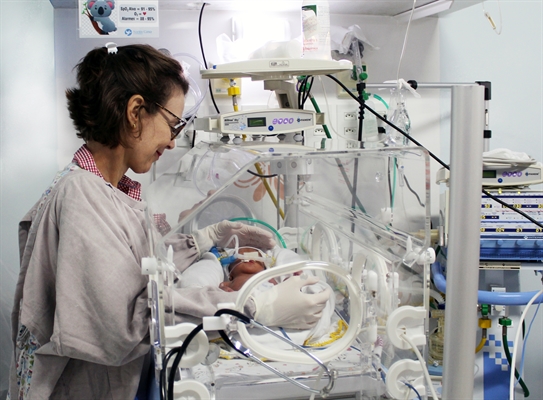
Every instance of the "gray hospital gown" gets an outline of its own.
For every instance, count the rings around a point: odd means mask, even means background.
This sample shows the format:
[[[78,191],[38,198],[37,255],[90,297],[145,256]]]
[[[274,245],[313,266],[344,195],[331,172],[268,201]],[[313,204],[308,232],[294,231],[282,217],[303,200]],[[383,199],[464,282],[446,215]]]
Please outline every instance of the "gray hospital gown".
[[[58,174],[52,185],[20,223],[19,235],[21,266],[12,316],[12,338],[14,346],[14,359],[10,374],[10,387],[11,399],[134,399],[136,393],[144,359],[150,348],[149,343],[147,293],[146,286],[149,279],[141,274],[140,262],[148,253],[147,227],[145,223],[145,203],[132,198],[92,173],[72,164]],[[195,317],[213,314],[218,301],[236,301],[232,294],[209,288],[209,290],[186,290],[176,295],[176,311]],[[176,255],[176,266],[182,270],[198,257],[192,236],[179,235],[175,243]]]

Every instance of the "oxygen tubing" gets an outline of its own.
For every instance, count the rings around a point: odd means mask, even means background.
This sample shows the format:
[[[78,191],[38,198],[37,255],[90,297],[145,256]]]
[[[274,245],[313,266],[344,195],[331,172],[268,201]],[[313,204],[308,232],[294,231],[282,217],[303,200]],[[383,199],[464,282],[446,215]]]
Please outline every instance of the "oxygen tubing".
[[[263,221],[254,218],[244,217],[240,217],[236,218],[233,218],[229,220],[233,222],[240,221],[244,221],[251,222],[263,225],[264,226],[271,230],[277,237],[281,244],[283,248],[287,248],[286,242],[284,240],[282,236],[274,227],[267,223]]]
[[[478,303],[482,304],[516,306],[526,305],[538,292],[537,291],[529,292],[498,292],[478,291]],[[446,280],[439,262],[435,262],[431,268],[432,275],[434,283],[438,290],[446,294]],[[538,304],[543,303],[543,294],[535,300],[533,304]]]

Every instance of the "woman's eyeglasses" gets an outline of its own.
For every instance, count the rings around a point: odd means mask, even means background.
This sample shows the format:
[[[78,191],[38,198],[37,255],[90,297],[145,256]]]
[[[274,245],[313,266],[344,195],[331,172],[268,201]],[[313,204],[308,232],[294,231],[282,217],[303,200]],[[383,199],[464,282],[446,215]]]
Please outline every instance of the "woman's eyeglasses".
[[[171,140],[174,140],[181,132],[186,126],[188,122],[185,118],[181,118],[177,116],[172,112],[163,106],[158,103],[154,103],[163,110],[170,114],[171,116],[175,117],[178,122],[175,126],[171,126],[167,120],[165,121],[167,121],[171,131]]]

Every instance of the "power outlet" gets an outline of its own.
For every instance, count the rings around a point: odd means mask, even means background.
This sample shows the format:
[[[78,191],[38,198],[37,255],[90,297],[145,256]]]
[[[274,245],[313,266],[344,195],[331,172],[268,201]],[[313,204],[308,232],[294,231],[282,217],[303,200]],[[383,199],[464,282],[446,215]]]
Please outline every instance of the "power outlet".
[[[313,134],[315,136],[325,136],[325,132],[323,128],[319,127],[317,128],[315,128]]]
[[[358,113],[356,112],[345,112],[344,114],[344,118],[346,121],[350,121],[357,120],[358,116]]]
[[[344,130],[344,133],[346,136],[351,135],[356,135],[357,133],[357,131],[353,128],[346,127]]]

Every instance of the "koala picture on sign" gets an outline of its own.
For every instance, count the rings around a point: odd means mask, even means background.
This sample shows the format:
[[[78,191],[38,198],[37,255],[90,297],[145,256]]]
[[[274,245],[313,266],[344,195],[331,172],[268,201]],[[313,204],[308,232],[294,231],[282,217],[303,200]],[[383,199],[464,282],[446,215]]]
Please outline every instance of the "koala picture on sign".
[[[115,0],[89,0],[86,5],[86,9],[84,12],[89,18],[94,28],[99,34],[103,35],[107,35],[112,32],[116,32],[117,28],[115,24],[110,17],[115,6]]]

